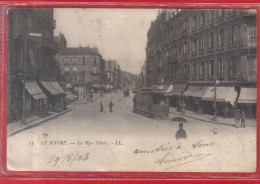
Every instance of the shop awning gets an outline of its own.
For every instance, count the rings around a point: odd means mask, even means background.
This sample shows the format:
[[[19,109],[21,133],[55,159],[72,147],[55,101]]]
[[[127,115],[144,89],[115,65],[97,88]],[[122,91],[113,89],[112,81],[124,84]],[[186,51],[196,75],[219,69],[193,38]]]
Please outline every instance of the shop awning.
[[[155,88],[162,90],[163,89],[163,85],[159,85]]]
[[[230,102],[232,104],[234,103],[237,97],[237,93],[234,87],[217,87],[216,90],[216,101],[221,102]],[[205,94],[202,98],[202,100],[209,101],[214,101],[214,87],[209,87]]]
[[[155,88],[158,86],[156,85],[151,86],[154,88]]]
[[[93,83],[92,86],[94,88],[101,88],[101,85],[98,83]]]
[[[184,93],[185,96],[197,97],[199,98],[203,97],[206,92],[207,91],[209,87],[207,86],[189,86],[188,88]]]
[[[41,83],[47,91],[50,91],[48,92],[52,94],[53,95],[57,95],[61,93],[53,87],[50,82],[41,82]]]
[[[58,82],[50,82],[51,86],[61,93],[61,94],[65,94],[65,92],[61,86],[60,86]]]
[[[171,95],[175,95],[180,96],[183,92],[185,89],[187,85],[185,84],[175,84],[174,86],[173,84],[172,90],[168,93]]]
[[[238,101],[238,103],[256,103],[257,97],[257,89],[255,88],[247,88],[241,87],[240,93]]]
[[[25,82],[25,87],[29,94],[32,95],[33,98],[36,99],[40,99],[47,98],[47,97],[40,88],[36,82]]]

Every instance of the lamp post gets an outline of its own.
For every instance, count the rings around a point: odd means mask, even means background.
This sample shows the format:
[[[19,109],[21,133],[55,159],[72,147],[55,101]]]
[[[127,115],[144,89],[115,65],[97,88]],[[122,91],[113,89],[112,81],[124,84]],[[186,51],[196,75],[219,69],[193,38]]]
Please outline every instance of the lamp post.
[[[213,106],[214,108],[213,121],[217,121],[217,115],[216,100],[216,96],[217,84],[219,84],[219,82],[220,81],[216,80],[214,86],[214,102]]]

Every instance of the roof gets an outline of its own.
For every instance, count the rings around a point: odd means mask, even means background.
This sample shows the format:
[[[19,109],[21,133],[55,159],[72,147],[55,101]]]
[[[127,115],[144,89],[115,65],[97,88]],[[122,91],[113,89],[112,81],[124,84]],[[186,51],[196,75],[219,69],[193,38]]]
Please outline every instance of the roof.
[[[100,56],[100,54],[97,48],[83,47],[79,47],[77,48],[65,48],[60,51],[60,55],[96,55]]]

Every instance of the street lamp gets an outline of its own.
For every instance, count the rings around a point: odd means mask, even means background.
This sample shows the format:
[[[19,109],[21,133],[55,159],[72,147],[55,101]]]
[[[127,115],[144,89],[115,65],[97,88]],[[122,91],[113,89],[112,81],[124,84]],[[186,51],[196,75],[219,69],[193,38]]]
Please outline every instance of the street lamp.
[[[220,81],[216,80],[214,86],[214,105],[213,106],[214,108],[213,121],[217,121],[217,115],[216,102],[216,96],[217,84],[219,84],[219,82]]]

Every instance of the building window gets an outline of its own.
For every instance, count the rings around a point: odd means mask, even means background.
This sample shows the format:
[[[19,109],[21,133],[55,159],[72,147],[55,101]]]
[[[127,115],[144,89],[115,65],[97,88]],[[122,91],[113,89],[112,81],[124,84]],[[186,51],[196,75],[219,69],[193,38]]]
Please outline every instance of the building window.
[[[209,77],[213,77],[214,75],[214,60],[210,60],[209,65],[209,69],[208,67],[209,71],[208,69],[208,75]]]
[[[183,46],[183,50],[184,56],[187,52],[188,44],[186,41]]]
[[[183,66],[183,70],[182,75],[183,73],[183,79],[187,79],[187,64],[184,64]]]
[[[203,11],[201,12],[200,21],[200,26],[203,27],[205,26],[205,11]]]
[[[223,48],[224,46],[224,42],[225,36],[224,29],[220,29],[219,31],[218,44],[219,48]]]
[[[196,51],[197,47],[197,39],[193,39],[192,48],[192,53],[196,53],[197,49]]]
[[[214,32],[211,32],[209,36],[209,48],[210,50],[214,49]]]
[[[205,47],[205,35],[203,35],[200,39],[200,51],[204,51]]]
[[[65,66],[65,71],[69,71],[69,67],[67,66]]]
[[[204,77],[205,73],[205,64],[206,63],[202,62],[200,64],[200,77]]]
[[[85,57],[82,57],[83,64],[85,64]]]
[[[195,30],[197,25],[197,17],[198,16],[194,15],[192,21],[192,30]]]
[[[238,26],[236,25],[232,25],[231,28],[231,44],[236,44],[238,39]]]
[[[220,19],[224,18],[224,9],[218,9],[218,18]]]
[[[214,10],[209,10],[209,24],[213,23],[214,17]]]
[[[197,63],[193,63],[192,68],[192,78],[195,79],[197,75]]]
[[[229,76],[232,76],[230,77],[235,76],[237,75],[237,59],[236,61],[237,57],[231,57],[231,59],[229,63],[229,68],[228,66],[229,70]]]
[[[73,66],[73,71],[78,71],[78,67],[77,66]]]
[[[256,26],[249,26],[248,29],[248,44],[249,48],[250,46],[255,47],[256,45]]]
[[[219,77],[223,77],[224,75],[224,66],[225,62],[224,64],[224,58],[220,58],[218,64],[218,75]]]
[[[257,75],[256,66],[256,62],[257,62],[256,58],[248,58],[248,63],[247,61],[248,65],[247,67],[248,69],[247,74],[248,72],[248,81],[256,81]]]

